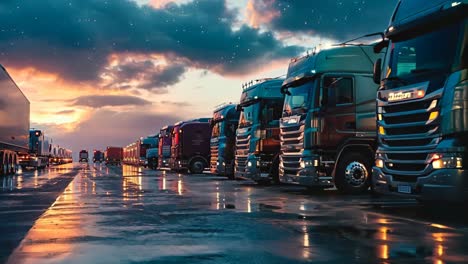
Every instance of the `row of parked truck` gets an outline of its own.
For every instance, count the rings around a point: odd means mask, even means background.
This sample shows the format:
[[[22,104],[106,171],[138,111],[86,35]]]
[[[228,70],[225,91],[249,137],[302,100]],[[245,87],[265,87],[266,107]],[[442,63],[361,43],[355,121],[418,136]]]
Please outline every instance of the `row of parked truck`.
[[[185,121],[163,127],[158,135],[142,138],[116,152],[119,156],[111,159],[105,156],[105,160],[155,168],[168,168],[181,172],[199,173],[209,168],[211,172],[235,178],[250,178],[260,183],[277,182],[303,185],[312,188],[326,188],[335,186],[342,192],[359,193],[372,188],[375,192],[385,194],[391,193],[426,200],[442,200],[459,201],[466,198],[468,193],[467,152],[468,143],[467,20],[467,0],[454,1],[440,0],[400,0],[389,25],[379,42],[369,45],[346,42],[326,50],[315,50],[303,57],[291,59],[286,78],[260,79],[244,84],[239,103],[222,105],[216,108],[212,117]],[[3,174],[12,171],[21,152],[28,153],[27,134],[23,132],[29,125],[29,101],[20,93],[7,93],[11,90],[20,91],[3,70],[1,86],[5,95],[0,98],[0,163]],[[17,111],[4,111],[9,108]]]
[[[467,1],[425,0],[400,0],[387,30],[381,34],[370,34],[365,37],[382,36],[381,41],[368,45],[346,42],[325,50],[315,50],[303,57],[292,59],[285,79],[278,78],[255,80],[243,85],[240,103],[223,105],[216,108],[212,117],[186,121],[162,128],[157,138],[159,142],[150,147],[158,149],[158,168],[168,167],[176,171],[198,173],[209,167],[212,173],[227,175],[232,178],[248,178],[261,183],[272,181],[318,188],[336,187],[344,193],[359,193],[369,189],[382,194],[392,193],[424,200],[442,200],[459,201],[468,195],[467,152],[468,143],[467,30]],[[142,139],[124,149],[124,153],[132,153],[123,160],[134,165],[146,165]]]
[[[72,154],[71,150],[59,145],[50,138],[46,136],[44,130],[30,129],[30,103],[3,66],[0,65],[0,169],[0,176],[4,176],[14,174],[18,171],[19,167],[41,169],[53,164],[62,164],[72,162]]]

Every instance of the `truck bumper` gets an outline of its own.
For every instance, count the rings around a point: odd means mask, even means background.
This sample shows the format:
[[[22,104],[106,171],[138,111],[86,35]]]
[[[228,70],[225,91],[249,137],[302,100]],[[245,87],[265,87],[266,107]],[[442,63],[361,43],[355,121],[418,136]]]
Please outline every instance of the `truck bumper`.
[[[170,158],[161,158],[163,159],[159,159],[158,162],[158,167],[161,168],[169,168],[170,166]]]
[[[188,161],[184,160],[173,160],[172,164],[171,169],[176,171],[187,170],[188,168]]]
[[[300,169],[296,175],[289,174],[285,174],[283,169],[280,167],[280,182],[287,184],[295,184],[310,187],[317,187],[330,188],[334,186],[332,177],[322,177],[318,175],[314,167],[309,167],[311,168]]]
[[[233,175],[233,164],[231,164],[224,162],[218,162],[215,164],[211,164],[210,168],[210,172],[213,174],[221,175],[224,176]]]
[[[460,169],[443,169],[435,171],[426,176],[417,178],[416,182],[402,182],[394,181],[392,176],[384,173],[380,168],[374,167],[373,170],[373,188],[375,192],[386,195],[395,195],[408,198],[412,198],[423,201],[436,201],[459,202],[468,200],[468,171]],[[405,190],[404,194],[401,190]]]
[[[263,161],[257,157],[253,155],[249,157],[244,171],[235,171],[235,177],[238,178],[250,179],[256,182],[263,182],[272,180],[272,178],[269,172],[271,165],[272,167],[272,162],[270,161]],[[261,164],[263,164],[264,163],[263,167]]]

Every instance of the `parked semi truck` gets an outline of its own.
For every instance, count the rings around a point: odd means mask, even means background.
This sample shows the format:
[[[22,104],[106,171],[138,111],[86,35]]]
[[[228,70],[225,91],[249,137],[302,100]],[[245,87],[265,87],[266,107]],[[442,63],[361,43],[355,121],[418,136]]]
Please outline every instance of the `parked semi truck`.
[[[49,164],[57,165],[62,164],[69,163],[73,162],[72,157],[72,151],[68,149],[61,147],[60,146],[56,144],[52,144],[51,146],[50,144],[50,150],[51,149],[49,157]]]
[[[197,174],[201,173],[209,166],[210,146],[211,131],[210,118],[203,118],[199,119],[176,123],[173,128],[172,139],[171,153],[170,168],[175,171],[182,172],[190,171],[190,173]]]
[[[282,85],[282,92],[286,94],[283,112],[280,124],[281,130],[280,180],[284,183],[300,184],[312,188],[324,188],[336,186],[340,191],[348,193],[358,193],[369,189],[372,175],[371,171],[376,147],[376,129],[375,96],[378,87],[373,80],[373,71],[374,63],[381,55],[374,52],[374,45],[354,45],[350,44],[330,49],[322,50],[306,56],[292,60],[288,69],[287,78]]]
[[[158,154],[159,138],[159,134],[154,135],[146,137],[147,138],[143,139],[143,143],[147,145],[146,156],[145,155],[146,162],[145,166],[146,166],[152,169],[157,169],[158,163]]]
[[[89,161],[89,155],[87,150],[81,150],[79,154],[79,162],[88,163]]]
[[[42,169],[46,168],[49,164],[49,158],[51,154],[51,149],[52,145],[51,143],[51,139],[45,136],[43,131],[34,129],[29,130],[29,151],[25,154],[19,155],[19,164],[23,169],[27,167],[31,167],[37,169]]]
[[[243,85],[243,90],[238,108],[240,115],[239,123],[236,135],[235,177],[242,178],[249,178],[259,183],[278,182],[279,155],[280,151],[279,124],[284,101],[284,96],[281,92],[281,87],[283,79],[275,78],[277,79],[263,79]]]
[[[379,193],[387,194],[392,193],[428,201],[460,201],[468,198],[468,175],[467,171],[468,151],[468,84],[467,80],[468,46],[467,31],[468,4],[466,0],[456,1],[436,0],[432,1],[416,0],[400,0],[385,34],[387,40],[382,42],[379,48],[388,47],[383,62],[379,61],[375,69],[375,80],[381,83],[377,97],[378,131],[378,147],[374,169],[374,190]]]
[[[68,149],[64,149],[64,156],[62,160],[62,163],[66,164],[74,162],[73,161],[72,154],[72,150]]]
[[[4,67],[0,65],[0,88],[1,92],[0,101],[0,175],[6,175],[13,174],[16,172],[18,164],[18,156],[27,154],[29,149],[28,144],[30,108],[30,103],[22,92],[10,76]]]
[[[157,142],[154,138],[150,137],[144,138],[143,137],[139,139],[136,142],[132,143],[123,149],[123,155],[124,159],[123,160],[125,164],[127,164],[137,166],[147,166],[146,154],[148,149],[152,146]]]
[[[162,128],[161,129],[159,134],[158,151],[158,168],[162,169],[163,168],[169,168],[169,164],[171,156],[172,135],[173,129],[174,126],[170,125],[172,126],[166,126]]]
[[[104,154],[105,160],[105,164],[116,165],[120,165],[122,161],[123,157],[123,148],[119,147],[108,146],[105,151]]]
[[[236,136],[236,131],[239,121],[240,113],[237,109],[237,104],[224,104],[215,108],[211,122],[212,127],[212,131],[210,143],[211,148],[210,165],[210,169],[211,173],[227,176],[234,179],[235,144]]]
[[[93,153],[93,162],[95,163],[99,163],[104,161],[104,153],[102,151],[98,150],[94,150]]]

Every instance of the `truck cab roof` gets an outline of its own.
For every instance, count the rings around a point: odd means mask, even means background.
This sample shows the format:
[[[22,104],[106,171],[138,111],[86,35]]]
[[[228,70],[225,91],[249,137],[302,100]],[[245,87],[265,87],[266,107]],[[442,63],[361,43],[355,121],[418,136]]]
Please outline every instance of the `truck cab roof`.
[[[176,127],[176,126],[180,127],[186,123],[209,123],[211,119],[212,118],[197,118],[199,119],[195,119],[184,121],[180,121],[174,124],[174,127]]]
[[[309,78],[322,73],[332,72],[347,73],[345,72],[360,73],[365,73],[372,74],[374,62],[382,55],[374,52],[374,45],[351,45],[349,46],[341,46],[329,49],[323,50],[314,54],[292,59],[289,66],[286,80],[283,83],[283,87],[290,87],[295,82],[304,78]]]
[[[453,19],[459,16],[466,17],[468,10],[468,0],[461,0],[457,1],[449,0],[400,0],[391,19],[390,24],[386,32],[387,38],[398,33],[398,32],[405,31],[410,28],[421,26],[428,28],[427,23],[433,23],[438,20],[442,19],[442,17]]]
[[[238,121],[239,115],[239,114],[236,109],[237,105],[235,104],[226,104],[221,107],[219,107],[215,108],[213,115],[213,119],[212,117],[213,122],[218,122],[226,119],[230,120],[231,119],[237,119]]]
[[[254,101],[262,99],[280,99],[285,96],[281,93],[281,86],[284,80],[285,79],[275,78],[274,79],[270,79],[256,80],[257,83],[249,86],[245,86],[242,93],[240,101],[240,105],[244,106]]]

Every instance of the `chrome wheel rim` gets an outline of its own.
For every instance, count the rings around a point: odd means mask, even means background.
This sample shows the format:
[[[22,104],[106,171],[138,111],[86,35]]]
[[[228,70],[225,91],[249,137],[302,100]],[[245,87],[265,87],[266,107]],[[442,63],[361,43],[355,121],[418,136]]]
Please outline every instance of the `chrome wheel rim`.
[[[345,176],[347,183],[354,187],[359,187],[365,184],[369,175],[368,171],[365,165],[359,162],[355,161],[349,164],[346,168],[345,172]]]

